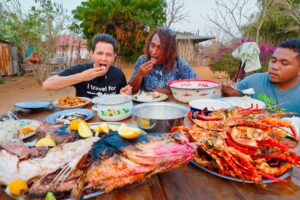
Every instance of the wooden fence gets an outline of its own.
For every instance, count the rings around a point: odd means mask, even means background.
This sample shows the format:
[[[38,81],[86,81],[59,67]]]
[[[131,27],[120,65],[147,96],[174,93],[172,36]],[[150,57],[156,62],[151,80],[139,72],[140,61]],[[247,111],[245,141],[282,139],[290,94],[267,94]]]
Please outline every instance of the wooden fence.
[[[11,75],[13,74],[13,70],[11,56],[11,45],[9,44],[4,43],[0,43],[0,66],[1,74],[4,75]]]
[[[20,70],[20,66],[18,52],[17,47],[13,46],[9,43],[0,41],[0,74],[4,76],[10,75],[19,74]]]

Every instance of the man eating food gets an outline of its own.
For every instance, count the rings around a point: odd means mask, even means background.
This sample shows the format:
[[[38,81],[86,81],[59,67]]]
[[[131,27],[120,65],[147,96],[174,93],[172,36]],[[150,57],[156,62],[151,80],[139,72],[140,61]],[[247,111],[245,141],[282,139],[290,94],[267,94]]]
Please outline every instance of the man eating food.
[[[92,40],[92,46],[91,57],[94,63],[89,63],[76,65],[61,72],[57,75],[51,76],[47,80],[43,82],[43,90],[57,90],[65,88],[69,86],[74,86],[76,89],[76,96],[87,97],[91,98],[105,94],[119,94],[117,93],[131,94],[133,88],[129,85],[127,85],[126,78],[124,74],[121,69],[111,65],[115,62],[116,54],[117,44],[115,39],[111,36],[107,34],[99,34],[94,36]]]

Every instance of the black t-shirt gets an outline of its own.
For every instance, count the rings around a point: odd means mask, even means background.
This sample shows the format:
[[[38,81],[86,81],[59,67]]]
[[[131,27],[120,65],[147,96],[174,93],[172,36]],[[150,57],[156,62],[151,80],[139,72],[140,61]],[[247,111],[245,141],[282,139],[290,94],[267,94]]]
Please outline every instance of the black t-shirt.
[[[127,84],[125,75],[124,74],[121,69],[118,68],[111,65],[106,75],[102,77],[98,77],[89,81],[86,81],[78,83],[74,85],[73,85],[76,89],[76,96],[87,97],[91,98],[103,95],[104,94],[116,94],[120,93],[120,89],[125,86]],[[63,71],[63,72],[59,73],[59,76],[67,76],[83,72],[84,71],[93,67],[93,66],[92,62],[91,64],[80,64],[72,67]]]

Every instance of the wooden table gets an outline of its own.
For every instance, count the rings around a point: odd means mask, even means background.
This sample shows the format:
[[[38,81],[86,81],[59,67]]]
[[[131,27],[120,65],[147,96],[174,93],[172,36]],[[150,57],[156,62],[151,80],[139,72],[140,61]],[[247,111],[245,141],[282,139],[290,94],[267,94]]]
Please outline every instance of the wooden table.
[[[214,175],[208,173],[196,167],[191,163],[177,169],[164,173],[156,175],[150,179],[141,184],[137,184],[123,188],[117,189],[107,194],[103,194],[99,196],[92,198],[93,200],[116,199],[126,199],[130,200],[134,199],[143,200],[151,200],[176,199],[180,200],[205,199],[228,199],[232,200],[251,199],[290,200],[300,200],[300,168],[293,168],[291,176],[286,179],[287,183],[283,184],[276,183],[268,184],[264,189],[260,185],[241,183],[223,179]],[[44,121],[46,116],[47,116],[55,111],[42,110],[44,111],[25,113],[21,113],[18,115],[20,118],[33,119]],[[133,118],[130,118],[123,121],[126,123],[136,123]],[[88,122],[95,122],[102,121],[96,116]],[[9,198],[4,194],[0,195],[0,199],[8,200]],[[298,144],[297,151],[300,155],[300,148]],[[168,101],[174,101],[174,99],[169,99]]]

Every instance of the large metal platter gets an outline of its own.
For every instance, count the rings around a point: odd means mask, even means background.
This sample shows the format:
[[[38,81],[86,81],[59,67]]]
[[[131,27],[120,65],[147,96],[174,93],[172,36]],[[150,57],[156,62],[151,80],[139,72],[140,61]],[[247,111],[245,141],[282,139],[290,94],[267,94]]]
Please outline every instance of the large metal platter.
[[[214,171],[208,169],[202,166],[195,161],[194,160],[190,162],[197,167],[209,173],[219,177],[225,179],[238,182],[249,183],[255,183],[253,182],[248,180],[244,180],[239,178],[234,177],[220,174]],[[290,176],[292,171],[292,168],[290,168],[290,169],[280,176],[276,178],[282,180]],[[274,180],[268,179],[263,179],[262,182],[266,184],[275,182]]]

